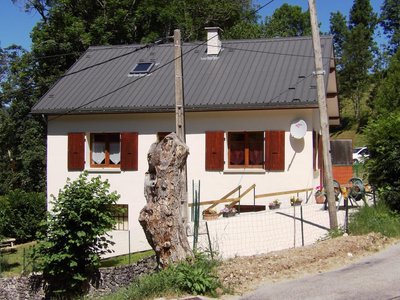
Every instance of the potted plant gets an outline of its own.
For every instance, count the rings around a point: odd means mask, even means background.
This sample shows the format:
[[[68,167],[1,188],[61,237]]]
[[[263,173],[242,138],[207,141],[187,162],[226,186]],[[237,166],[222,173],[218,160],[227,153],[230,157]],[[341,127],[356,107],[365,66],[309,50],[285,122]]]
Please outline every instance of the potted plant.
[[[281,202],[277,199],[269,203],[269,209],[271,209],[271,210],[280,208],[280,206]]]
[[[324,204],[325,200],[325,193],[324,191],[323,186],[317,186],[315,189],[315,194],[314,192],[316,203],[319,204]]]
[[[297,206],[301,205],[302,201],[303,200],[297,197],[293,196],[290,199],[291,206]]]
[[[235,215],[236,215],[237,211],[234,207],[225,206],[221,211],[221,212],[224,218],[225,217],[231,217]]]
[[[204,210],[202,214],[203,214],[203,219],[206,220],[213,220],[217,219],[219,215],[218,215],[217,211],[216,211],[213,209],[207,209],[205,210]]]

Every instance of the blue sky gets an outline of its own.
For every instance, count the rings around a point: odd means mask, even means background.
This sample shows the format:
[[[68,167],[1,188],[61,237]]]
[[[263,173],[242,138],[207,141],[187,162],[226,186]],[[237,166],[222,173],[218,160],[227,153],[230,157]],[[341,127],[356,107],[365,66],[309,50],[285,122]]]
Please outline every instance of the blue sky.
[[[25,13],[21,7],[21,4],[14,5],[11,0],[0,0],[0,47],[6,47],[14,43],[22,46],[27,49],[29,49],[31,44],[30,33],[35,24],[40,18],[39,14],[33,12],[31,13]],[[330,13],[336,11],[341,11],[344,15],[348,16],[351,7],[354,2],[351,0],[316,0],[318,19],[321,24],[321,29],[324,33],[329,31],[329,21]],[[275,9],[279,7],[285,2],[291,5],[300,5],[304,10],[308,8],[308,0],[292,0],[288,1],[276,0],[258,12],[265,18],[266,15],[271,15]],[[375,12],[379,12],[384,0],[370,0]],[[264,4],[268,2],[267,0],[255,0],[254,3]]]

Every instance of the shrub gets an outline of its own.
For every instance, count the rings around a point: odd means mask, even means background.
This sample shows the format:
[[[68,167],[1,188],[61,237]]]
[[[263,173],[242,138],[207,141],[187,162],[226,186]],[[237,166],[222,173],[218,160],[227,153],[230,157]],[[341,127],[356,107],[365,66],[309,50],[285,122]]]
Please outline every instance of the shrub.
[[[111,230],[115,222],[113,216],[116,209],[115,204],[119,197],[115,192],[109,193],[109,185],[107,181],[102,181],[99,176],[88,180],[87,173],[82,173],[78,179],[72,182],[68,179],[64,189],[59,192],[58,199],[54,198],[52,210],[48,217],[46,228],[46,234],[41,236],[34,257],[41,261],[40,268],[43,272],[44,285],[47,297],[67,299],[84,294],[87,290],[89,280],[94,278],[97,274],[100,263],[100,255],[112,251],[108,249],[111,242],[108,238],[107,231]]]
[[[395,237],[400,236],[400,215],[396,213],[391,211],[385,204],[386,203],[379,201],[376,207],[370,206],[372,207],[366,206],[360,208],[360,210],[351,216],[349,222],[349,232],[352,234],[356,234],[360,235],[369,233],[370,232],[378,232],[386,236],[391,237]]]
[[[379,193],[380,198],[384,200],[390,209],[400,211],[400,179],[398,175],[400,172],[400,144],[400,112],[395,112],[381,117],[369,124],[365,131],[367,139],[367,145],[370,152],[370,158],[367,163],[367,165],[369,176],[369,182],[377,188]]]
[[[151,299],[158,297],[169,295],[180,295],[186,293],[198,295],[207,295],[216,296],[216,292],[217,288],[222,286],[216,274],[217,261],[209,259],[205,254],[196,254],[195,258],[189,258],[185,261],[153,274],[144,276],[139,278],[132,283],[128,289],[124,289],[105,298],[112,300],[124,299],[135,300]]]
[[[214,296],[217,288],[221,286],[215,273],[216,261],[208,259],[206,255],[199,253],[197,253],[194,259],[190,259],[177,265],[172,271],[175,275],[174,277],[177,287],[182,291],[186,292],[190,294],[199,295],[203,295],[208,294]]]
[[[0,235],[17,238],[16,239],[18,243],[22,243],[34,240],[37,232],[40,227],[40,223],[45,219],[46,213],[46,197],[44,193],[34,192],[26,192],[22,190],[15,190],[8,193],[7,195],[0,197]]]

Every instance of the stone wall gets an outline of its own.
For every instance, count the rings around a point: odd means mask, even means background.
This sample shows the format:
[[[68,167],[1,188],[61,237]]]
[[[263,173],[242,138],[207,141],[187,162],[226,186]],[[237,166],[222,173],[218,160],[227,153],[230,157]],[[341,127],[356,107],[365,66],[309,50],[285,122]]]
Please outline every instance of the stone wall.
[[[124,266],[107,268],[100,268],[100,278],[98,282],[92,284],[89,293],[92,296],[101,296],[115,291],[122,287],[129,285],[134,279],[141,275],[154,272],[157,266],[155,256],[146,258],[134,264]],[[40,287],[41,275],[29,275],[31,276],[26,276],[7,278],[0,278],[0,299],[5,300],[40,300],[44,298],[44,290]]]

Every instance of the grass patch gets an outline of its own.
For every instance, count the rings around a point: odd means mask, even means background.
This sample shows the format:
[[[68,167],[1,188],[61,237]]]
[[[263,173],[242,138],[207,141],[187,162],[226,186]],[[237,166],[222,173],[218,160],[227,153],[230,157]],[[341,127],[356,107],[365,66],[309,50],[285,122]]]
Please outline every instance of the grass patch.
[[[17,245],[13,248],[9,249],[6,251],[2,250],[0,256],[1,272],[1,276],[11,277],[12,276],[17,276],[21,274],[25,267],[25,272],[29,273],[32,272],[32,266],[33,268],[32,261],[30,255],[36,242],[30,242],[23,244]]]
[[[368,182],[368,174],[366,166],[364,163],[356,163],[354,164],[353,165],[353,176],[361,179],[365,182]]]
[[[349,222],[349,231],[351,234],[360,235],[366,234],[372,232],[380,233],[388,237],[400,237],[400,215],[391,211],[381,200],[376,207],[370,206],[372,207],[365,206],[351,216]]]
[[[152,250],[148,250],[146,251],[140,252],[123,255],[105,259],[101,261],[101,267],[114,267],[118,266],[131,264],[136,262],[140,260],[151,256],[155,254],[156,253]]]
[[[174,266],[171,266],[157,273],[143,276],[134,281],[128,288],[121,289],[116,293],[110,295],[104,298],[110,300],[120,300],[127,299],[131,300],[140,299],[152,299],[156,297],[175,296],[179,296],[184,294],[217,296],[217,288],[223,287],[216,274],[217,261],[209,259],[205,254],[196,254],[195,258],[191,258]]]
[[[9,277],[14,276],[19,276],[23,271],[23,269],[25,273],[31,273],[35,265],[36,264],[32,263],[31,254],[36,243],[37,242],[31,242],[23,244],[17,245],[13,248],[6,251],[3,248],[0,254],[0,271],[1,276]],[[125,255],[109,258],[101,261],[101,267],[113,267],[117,266],[126,265],[130,263],[134,263],[144,258],[154,255],[154,251],[150,250],[136,253],[132,253],[129,260],[129,255]]]

